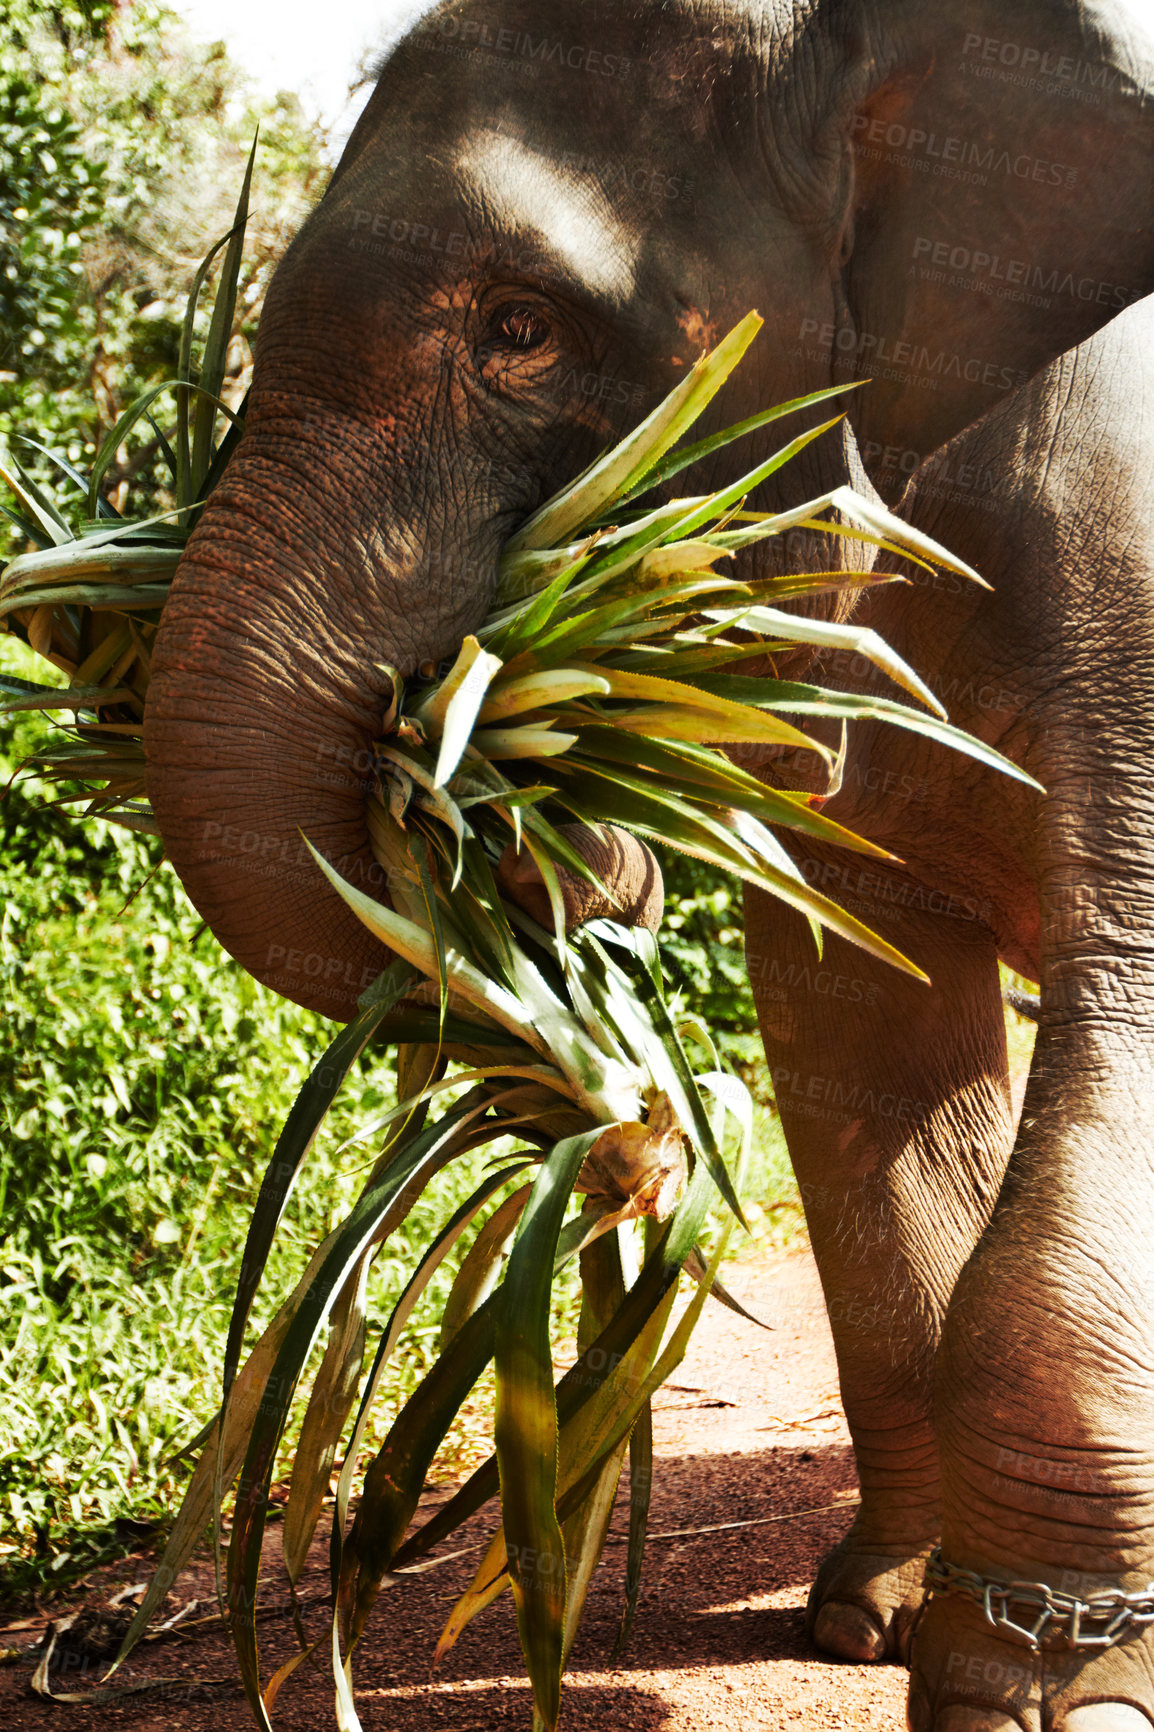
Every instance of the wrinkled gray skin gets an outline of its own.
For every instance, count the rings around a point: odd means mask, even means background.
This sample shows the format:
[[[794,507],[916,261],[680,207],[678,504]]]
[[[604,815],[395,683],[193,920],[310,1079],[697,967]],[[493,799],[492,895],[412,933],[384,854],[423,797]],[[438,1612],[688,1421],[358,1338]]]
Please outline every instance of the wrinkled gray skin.
[[[300,856],[300,829],[371,889],[360,766],[382,704],[382,661],[407,671],[448,654],[487,611],[500,543],[523,516],[678,379],[701,348],[755,304],[768,325],[717,418],[872,372],[875,384],[847,399],[849,426],[788,473],[791,503],[847,478],[868,485],[984,572],[994,592],[929,577],[878,592],[860,612],[928,677],[958,721],[1025,765],[1049,790],[1045,798],[904,734],[859,729],[832,814],[900,851],[903,867],[801,853],[806,873],[926,965],[927,989],[829,938],[820,969],[801,923],[755,895],[748,904],[749,958],[772,1068],[829,1303],[864,1496],[852,1534],[824,1564],[810,1606],[816,1640],[850,1660],[907,1653],[925,1551],[938,1535],[952,1564],[1081,1593],[1154,1581],[1154,1207],[1151,994],[1154,989],[1154,598],[1150,590],[1151,314],[1130,304],[1152,287],[1150,46],[1125,5],[1028,0],[1011,14],[993,0],[834,0],[805,6],[473,1],[439,9],[394,52],[323,202],[279,269],[264,313],[246,437],[181,566],[158,646],[146,728],[153,798],[173,861],[217,935],[258,977],[342,1018],[383,960]],[[1154,1636],[1137,1631],[1111,1650],[1030,1654],[954,1596],[931,1601],[912,1643],[911,1725],[924,1729],[1106,1732],[1154,1723]],[[997,958],[1042,983],[1039,1046],[1019,1127],[1011,1112]],[[845,563],[837,549],[803,537],[777,555],[789,567]],[[803,782],[804,765],[764,769]],[[844,685],[857,668],[817,670]]]

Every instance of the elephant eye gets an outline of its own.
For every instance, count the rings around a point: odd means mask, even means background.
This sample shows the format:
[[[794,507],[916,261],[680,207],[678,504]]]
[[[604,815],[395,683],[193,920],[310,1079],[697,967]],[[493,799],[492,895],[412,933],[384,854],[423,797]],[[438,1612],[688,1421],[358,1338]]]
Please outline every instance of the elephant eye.
[[[497,329],[498,338],[516,350],[525,351],[538,348],[548,340],[551,333],[548,324],[536,311],[528,307],[514,307],[506,311],[501,317]]]
[[[558,359],[559,330],[547,307],[541,307],[528,300],[513,300],[507,296],[488,311],[476,353],[480,374],[487,386],[498,391],[539,392]]]

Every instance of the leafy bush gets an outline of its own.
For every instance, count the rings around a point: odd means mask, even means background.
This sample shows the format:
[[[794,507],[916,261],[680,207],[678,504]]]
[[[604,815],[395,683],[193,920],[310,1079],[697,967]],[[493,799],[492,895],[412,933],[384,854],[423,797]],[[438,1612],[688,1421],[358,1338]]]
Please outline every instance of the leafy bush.
[[[662,862],[668,904],[661,931],[662,954],[671,974],[699,1014],[719,1038],[723,1048],[745,1054],[743,1041],[727,1041],[728,1036],[744,1036],[757,1029],[756,1009],[744,963],[744,920],[741,885],[730,876],[694,858],[665,849]]]

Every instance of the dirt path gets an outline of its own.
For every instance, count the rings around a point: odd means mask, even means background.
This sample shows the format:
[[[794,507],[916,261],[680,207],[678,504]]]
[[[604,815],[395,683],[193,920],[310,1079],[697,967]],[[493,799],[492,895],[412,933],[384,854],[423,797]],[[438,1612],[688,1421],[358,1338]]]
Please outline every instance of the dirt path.
[[[731,1267],[726,1285],[774,1329],[769,1335],[711,1304],[683,1366],[655,1404],[657,1471],[644,1588],[630,1650],[620,1663],[607,1659],[616,1626],[625,1546],[616,1537],[597,1572],[567,1681],[563,1721],[567,1732],[624,1727],[648,1732],[730,1732],[797,1727],[899,1732],[904,1726],[905,1671],[841,1666],[819,1657],[804,1636],[802,1607],[818,1558],[849,1524],[856,1482],[816,1271],[808,1251],[762,1254]],[[473,1554],[385,1591],[357,1660],[357,1704],[366,1732],[480,1732],[489,1727],[529,1728],[530,1710],[508,1595],[469,1628],[431,1682],[428,1664],[437,1635],[476,1558]],[[164,1675],[169,1687],[110,1706],[75,1707],[47,1703],[30,1693],[28,1662],[0,1668],[0,1723],[10,1732],[123,1727],[129,1732],[246,1732],[252,1721],[232,1681],[198,1688],[192,1680],[232,1678],[232,1657],[220,1633],[210,1626],[138,1650],[124,1681]],[[289,1732],[321,1732],[333,1723],[326,1661],[321,1670],[301,1667],[276,1704],[275,1724]],[[275,1611],[260,1622],[265,1676],[294,1650],[287,1615]],[[302,1586],[315,1605],[309,1624],[319,1636],[328,1574],[320,1551]],[[101,1668],[55,1673],[55,1688],[80,1690],[97,1681]],[[0,1631],[0,1645],[28,1643],[37,1631]],[[179,1600],[208,1586],[201,1571]],[[105,1580],[131,1581],[123,1564]]]

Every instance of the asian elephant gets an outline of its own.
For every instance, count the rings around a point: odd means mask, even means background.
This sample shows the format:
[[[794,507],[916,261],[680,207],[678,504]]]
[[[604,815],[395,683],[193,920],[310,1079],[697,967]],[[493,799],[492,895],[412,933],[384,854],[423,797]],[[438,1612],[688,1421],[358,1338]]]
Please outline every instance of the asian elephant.
[[[898,867],[803,849],[804,872],[927,968],[927,988],[829,937],[820,971],[803,921],[751,894],[746,943],[771,1068],[829,1306],[863,1491],[860,1514],[814,1584],[810,1627],[823,1649],[855,1661],[911,1656],[910,1724],[919,1732],[1111,1732],[1154,1726],[1154,1365],[1154,517],[1154,316],[1137,302],[1154,286],[1154,47],[1131,0],[742,0],[450,0],[427,13],[389,56],[327,192],[276,272],[263,317],[245,435],[182,560],[159,636],[145,729],[151,792],[168,851],[195,902],[229,951],[276,990],[343,1020],[383,958],[300,854],[300,830],[370,889],[362,763],[382,707],[385,662],[408,673],[448,655],[487,612],[501,543],[527,514],[659,398],[708,344],[755,306],[767,327],[716,407],[716,425],[834,382],[874,381],[844,397],[847,419],[757,499],[795,503],[846,480],[883,498],[983,573],[992,590],[941,577],[872,589],[857,608],[928,680],[957,721],[1029,769],[1045,796],[904,733],[861,727],[831,812],[901,855]],[[1011,1108],[997,960],[1041,984],[1038,1048],[1019,1124]],[[833,569],[862,555],[808,535],[762,558]],[[925,1559],[940,1541],[934,1593],[922,1608]],[[1075,1603],[1109,1591],[1111,1615],[1077,1613]],[[854,665],[818,670],[844,686]]]

